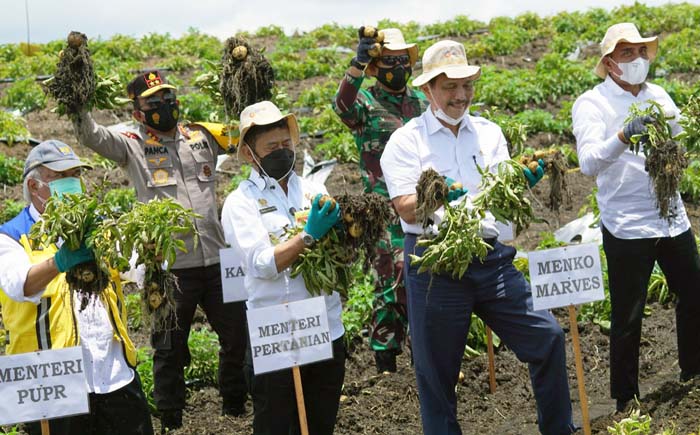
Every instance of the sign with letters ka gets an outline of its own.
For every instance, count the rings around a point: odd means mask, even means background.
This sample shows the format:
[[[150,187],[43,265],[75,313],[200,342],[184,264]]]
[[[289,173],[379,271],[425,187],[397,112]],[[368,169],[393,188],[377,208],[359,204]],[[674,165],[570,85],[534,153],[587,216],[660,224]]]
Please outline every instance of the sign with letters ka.
[[[601,271],[600,255],[598,245],[594,243],[590,243],[546,250],[536,251],[528,253],[531,287],[534,309],[539,310],[586,303],[604,299],[604,284]]]
[[[243,263],[238,251],[233,248],[225,248],[220,250],[220,262],[223,297],[223,302],[226,303],[230,302],[243,301],[247,300],[248,295],[244,285],[245,274],[242,267]]]

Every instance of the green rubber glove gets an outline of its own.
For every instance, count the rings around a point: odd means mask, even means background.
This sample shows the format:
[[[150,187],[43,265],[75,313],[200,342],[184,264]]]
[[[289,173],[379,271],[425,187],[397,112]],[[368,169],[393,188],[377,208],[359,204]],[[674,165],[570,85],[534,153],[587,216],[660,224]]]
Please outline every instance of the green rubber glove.
[[[467,193],[468,191],[462,187],[453,187],[456,181],[449,177],[444,177],[449,190],[447,197],[448,202],[451,202],[459,198]]]
[[[544,174],[545,163],[542,159],[538,159],[538,166],[534,174],[529,168],[525,167],[523,169],[524,174],[527,179],[529,183],[529,187],[533,187],[543,178]]]
[[[66,244],[63,244],[53,257],[58,270],[63,273],[71,269],[77,265],[93,260],[94,256],[92,250],[86,248],[83,243],[77,250],[70,250]]]
[[[316,240],[318,240],[324,236],[340,219],[341,215],[339,205],[336,204],[332,210],[330,208],[334,204],[330,201],[326,201],[323,207],[319,207],[319,200],[322,196],[321,194],[317,194],[312,203],[311,209],[308,215],[307,221],[303,230],[310,235]]]

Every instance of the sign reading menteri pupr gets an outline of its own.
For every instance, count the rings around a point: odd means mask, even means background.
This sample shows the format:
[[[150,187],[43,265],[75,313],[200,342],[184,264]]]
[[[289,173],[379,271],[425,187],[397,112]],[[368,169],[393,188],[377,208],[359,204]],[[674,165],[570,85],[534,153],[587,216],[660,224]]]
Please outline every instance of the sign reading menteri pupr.
[[[0,357],[0,425],[4,425],[88,413],[89,409],[88,394],[83,362],[82,350],[79,346],[61,349],[34,352]]]

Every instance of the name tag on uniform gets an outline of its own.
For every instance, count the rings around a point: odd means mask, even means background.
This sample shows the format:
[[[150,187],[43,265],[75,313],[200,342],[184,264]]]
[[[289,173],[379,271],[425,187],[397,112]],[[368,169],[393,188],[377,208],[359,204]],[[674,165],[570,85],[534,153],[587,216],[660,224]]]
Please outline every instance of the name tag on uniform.
[[[277,207],[273,205],[274,206],[270,206],[263,208],[259,209],[260,214],[264,214],[273,212],[277,210]]]

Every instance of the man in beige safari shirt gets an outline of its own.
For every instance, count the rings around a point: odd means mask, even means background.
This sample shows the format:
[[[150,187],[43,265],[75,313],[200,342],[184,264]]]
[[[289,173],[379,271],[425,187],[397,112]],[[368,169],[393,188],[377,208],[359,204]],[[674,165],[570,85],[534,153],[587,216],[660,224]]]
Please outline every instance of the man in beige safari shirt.
[[[195,222],[199,235],[199,245],[194,247],[193,234],[186,238],[187,253],[178,254],[173,270],[179,281],[180,292],[175,294],[176,314],[168,331],[152,331],[151,339],[154,350],[154,397],[164,428],[174,429],[182,425],[182,410],[185,404],[184,368],[191,361],[187,341],[193,316],[199,303],[220,340],[219,390],[223,398],[222,414],[240,415],[245,412],[246,389],[242,369],[246,343],[244,302],[223,304],[219,263],[219,249],[225,246],[223,233],[218,216],[216,196],[215,169],[219,147],[213,136],[203,128],[191,129],[178,123],[179,109],[175,86],[168,84],[160,71],[148,71],[138,75],[127,87],[129,98],[133,100],[133,116],[137,123],[122,132],[114,132],[96,123],[90,113],[82,113],[74,123],[77,135],[82,144],[126,168],[130,180],[134,184],[139,201],[146,202],[154,198],[171,198],[202,216]]]

